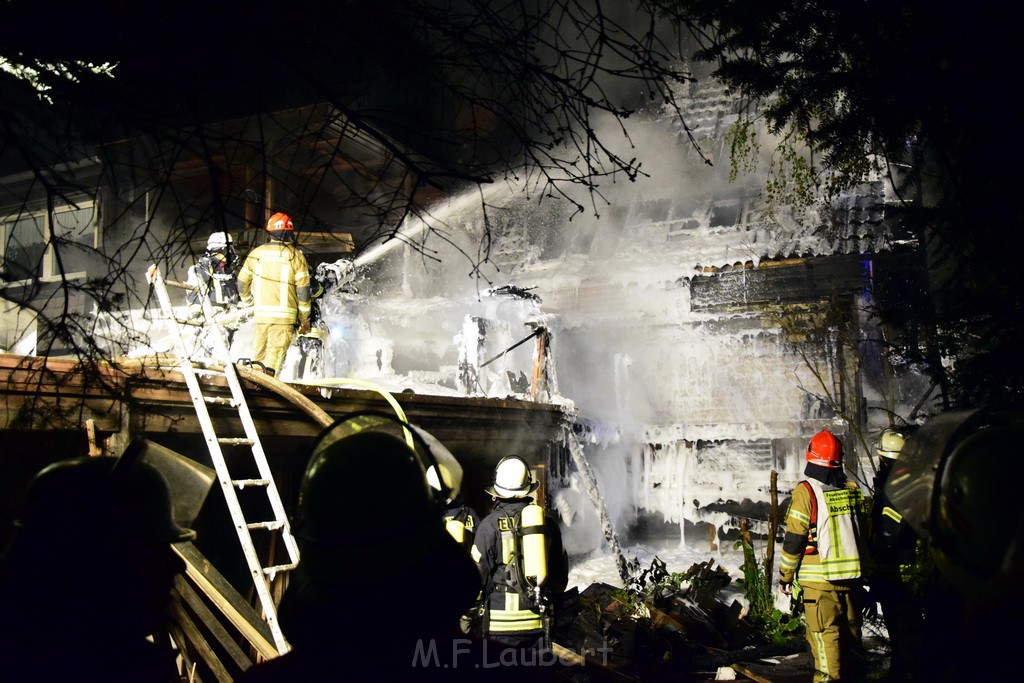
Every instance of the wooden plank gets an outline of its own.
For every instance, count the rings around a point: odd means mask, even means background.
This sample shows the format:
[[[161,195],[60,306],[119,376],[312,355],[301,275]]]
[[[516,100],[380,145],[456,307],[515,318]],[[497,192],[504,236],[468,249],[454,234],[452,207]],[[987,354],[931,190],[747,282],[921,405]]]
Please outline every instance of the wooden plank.
[[[781,657],[776,661],[740,662],[732,664],[731,668],[753,680],[759,683],[812,683],[815,671],[806,664],[806,655],[792,655],[785,657]]]
[[[201,433],[190,396],[179,372],[171,368],[149,367],[135,358],[113,364],[101,363],[85,367],[70,359],[46,359],[0,354],[0,428],[81,429],[85,419],[94,419],[97,430],[116,431],[129,401],[143,431]],[[477,439],[496,430],[514,429],[550,439],[567,418],[559,407],[549,404],[515,400],[423,395],[405,392],[395,394],[409,418],[444,441],[464,435],[470,425]],[[315,435],[320,428],[300,410],[272,392],[244,384],[248,403],[260,431],[272,435],[306,437]],[[390,411],[384,399],[373,391],[351,388],[333,388],[330,399],[323,398],[315,387],[292,385],[293,389],[333,418],[364,410]],[[227,387],[222,377],[203,384],[215,394],[227,396]],[[216,421],[221,416],[215,408],[211,413]],[[25,422],[30,415],[32,424]]]
[[[180,625],[172,618],[168,626],[168,633],[179,654],[181,661],[180,669],[183,673],[183,678],[191,683],[202,683],[202,679],[196,670],[197,663],[193,660],[192,655],[185,646],[188,644],[188,640]]]
[[[218,683],[232,683],[233,679],[190,617],[179,600],[172,603],[172,615],[176,623],[180,628],[189,644],[206,664]]]
[[[183,577],[179,576],[175,578],[175,587],[182,598],[201,622],[205,625],[238,667],[243,671],[251,666],[252,662],[246,654],[192,587]]]
[[[552,653],[561,661],[582,668],[587,672],[584,676],[584,680],[591,680],[600,682],[623,683],[637,683],[640,679],[615,670],[603,664],[593,656],[583,656],[570,649],[556,643],[552,643]]]
[[[179,543],[172,545],[173,550],[186,562],[186,573],[196,586],[228,619],[232,624],[263,658],[270,659],[275,657],[279,654],[273,642],[269,627],[259,616],[254,609],[238,592],[202,555],[192,543]]]

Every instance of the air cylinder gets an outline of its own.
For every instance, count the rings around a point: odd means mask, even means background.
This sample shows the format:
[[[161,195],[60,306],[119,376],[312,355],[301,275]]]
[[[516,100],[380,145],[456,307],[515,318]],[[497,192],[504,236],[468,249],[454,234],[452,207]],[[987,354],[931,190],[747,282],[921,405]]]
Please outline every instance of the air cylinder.
[[[547,565],[543,510],[539,505],[532,503],[523,508],[521,515],[521,522],[523,565],[523,572],[526,579],[534,586],[541,586],[547,578]]]

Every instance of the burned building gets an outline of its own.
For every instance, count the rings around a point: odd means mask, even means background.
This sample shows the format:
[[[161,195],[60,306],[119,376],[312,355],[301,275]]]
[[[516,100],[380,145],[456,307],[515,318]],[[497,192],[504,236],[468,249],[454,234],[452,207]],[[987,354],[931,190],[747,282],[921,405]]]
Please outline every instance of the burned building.
[[[712,82],[688,86],[685,132],[669,117],[652,117],[630,138],[647,165],[649,177],[603,184],[595,197],[578,196],[578,202],[536,201],[528,178],[487,188],[481,203],[454,200],[436,205],[433,218],[456,248],[415,226],[407,228],[423,244],[393,252],[376,267],[377,289],[366,321],[390,347],[388,373],[417,377],[472,395],[503,396],[522,392],[535,347],[526,344],[484,367],[486,361],[541,325],[547,331],[552,401],[563,406],[573,421],[572,437],[596,471],[601,499],[620,534],[634,539],[655,538],[707,540],[708,530],[726,533],[741,515],[764,521],[771,470],[777,471],[783,495],[800,478],[807,438],[826,427],[840,435],[850,453],[851,474],[868,487],[873,473],[868,444],[894,414],[906,420],[925,403],[932,388],[920,369],[891,356],[888,342],[901,331],[879,324],[878,304],[913,312],[923,293],[923,264],[885,179],[877,177],[832,196],[814,195],[801,200],[780,190],[788,176],[754,153],[750,168],[732,176],[730,137],[744,120],[738,101]],[[567,448],[551,466],[554,494],[572,551],[585,554],[606,542],[591,490]],[[472,273],[464,254],[475,253],[486,243],[484,266]],[[473,383],[460,382],[457,369],[471,357]],[[439,261],[422,257],[422,248],[438,250]],[[765,150],[770,148],[767,131],[755,129]],[[448,342],[453,336],[463,350],[459,356]]]
[[[837,432],[855,458],[854,475],[869,482],[868,445],[872,431],[894,412],[922,404],[930,388],[915,369],[888,357],[886,335],[870,311],[879,296],[911,310],[921,268],[914,243],[905,235],[881,177],[822,201],[771,196],[771,161],[731,176],[729,135],[742,120],[737,103],[716,84],[688,85],[685,132],[667,116],[651,115],[632,141],[645,151],[649,172],[633,182],[611,180],[578,201],[538,200],[529,174],[460,196],[441,196],[411,183],[398,158],[364,137],[331,107],[316,104],[265,117],[235,119],[155,141],[137,137],[105,144],[60,175],[67,188],[56,194],[31,173],[3,177],[3,282],[6,386],[4,433],[33,454],[8,481],[15,489],[48,460],[123,443],[126,434],[140,435],[204,462],[203,439],[180,377],[160,359],[176,326],[158,312],[143,274],[151,262],[180,280],[212,231],[231,232],[240,253],[259,242],[269,210],[293,210],[311,265],[347,260],[355,271],[350,289],[329,294],[321,303],[331,355],[318,384],[297,390],[332,418],[360,410],[389,410],[381,394],[345,380],[381,388],[466,463],[469,502],[487,507],[482,491],[495,461],[514,452],[545,468],[547,496],[561,519],[569,552],[581,557],[608,542],[606,521],[626,540],[691,540],[728,532],[738,516],[761,518],[773,469],[784,491],[799,478],[806,438],[824,427]],[[304,463],[302,450],[319,428],[291,404],[263,388],[249,388],[251,405],[285,499],[292,505]],[[413,194],[429,211],[417,216],[380,216],[381,207],[351,198]],[[217,571],[239,588],[237,558],[219,558]],[[100,359],[119,361],[90,376],[76,363]],[[249,341],[244,325],[236,341],[236,357]],[[391,224],[393,240],[375,229]]]

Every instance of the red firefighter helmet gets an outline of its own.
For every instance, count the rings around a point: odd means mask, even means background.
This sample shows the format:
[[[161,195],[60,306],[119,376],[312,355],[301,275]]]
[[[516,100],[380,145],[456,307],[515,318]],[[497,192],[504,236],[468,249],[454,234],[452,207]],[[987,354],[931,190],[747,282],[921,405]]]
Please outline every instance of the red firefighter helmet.
[[[266,229],[268,232],[285,231],[294,231],[294,226],[292,220],[288,215],[282,212],[278,212],[273,214],[268,221]]]
[[[837,468],[841,467],[842,451],[842,444],[834,434],[827,430],[823,430],[812,437],[808,445],[806,453],[806,459],[808,463],[830,468]]]

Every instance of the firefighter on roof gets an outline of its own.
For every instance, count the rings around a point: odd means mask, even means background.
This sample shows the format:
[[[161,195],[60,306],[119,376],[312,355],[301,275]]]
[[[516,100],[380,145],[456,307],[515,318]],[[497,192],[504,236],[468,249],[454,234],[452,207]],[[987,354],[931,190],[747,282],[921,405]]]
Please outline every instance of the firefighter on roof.
[[[186,299],[192,316],[199,316],[202,312],[200,284],[205,291],[215,311],[222,312],[240,303],[236,276],[239,260],[233,248],[233,241],[231,235],[225,232],[214,232],[208,239],[205,253],[188,269],[187,284],[195,288],[187,294]],[[230,349],[233,336],[238,326],[237,320],[224,326],[227,345]]]
[[[806,620],[806,632],[815,670],[815,683],[840,680],[843,671],[850,680],[849,656],[859,654],[861,647],[861,610],[858,604],[861,585],[860,537],[865,505],[859,487],[846,479],[842,467],[842,444],[834,434],[826,430],[814,435],[807,446],[805,478],[794,487],[787,516],[782,559],[780,565],[780,588],[785,595],[792,595],[794,581],[800,585]]]
[[[279,212],[270,217],[266,229],[271,241],[249,252],[238,278],[238,288],[243,305],[253,305],[255,326],[253,355],[252,360],[272,375],[280,371],[297,324],[300,336],[310,331],[311,302],[309,266],[305,257],[294,243],[294,224],[288,215]]]
[[[523,458],[513,455],[502,459],[496,467],[493,485],[485,490],[496,500],[494,508],[482,521],[477,532],[472,554],[479,566],[484,584],[482,611],[484,635],[499,642],[520,647],[550,647],[548,639],[553,609],[568,584],[568,562],[557,523],[543,512],[530,495],[539,487]]]
[[[319,300],[326,294],[326,289],[321,279],[314,275],[310,280],[310,324],[304,333],[300,330],[297,340],[299,355],[298,365],[295,375],[297,380],[311,380],[321,377],[324,363],[324,347],[329,335],[320,310]]]

